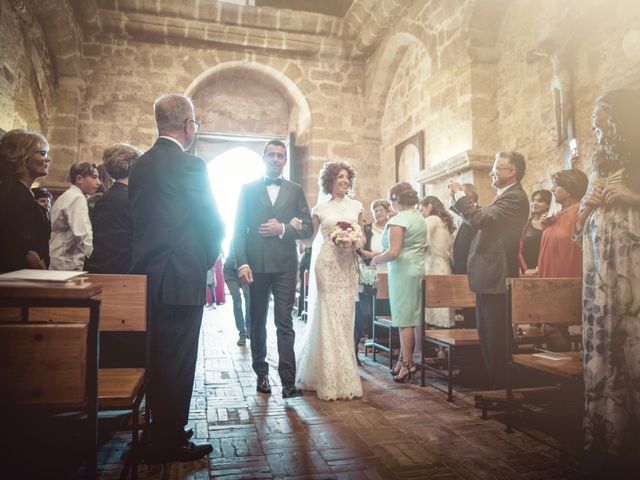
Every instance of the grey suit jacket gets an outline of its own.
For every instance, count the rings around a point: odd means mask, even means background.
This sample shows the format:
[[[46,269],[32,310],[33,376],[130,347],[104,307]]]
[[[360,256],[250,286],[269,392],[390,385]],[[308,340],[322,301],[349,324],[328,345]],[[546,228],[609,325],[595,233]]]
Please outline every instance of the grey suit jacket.
[[[160,137],[151,149],[142,155],[133,165],[129,179],[129,197],[133,224],[132,273],[148,275],[148,295],[151,301],[161,302],[166,304],[200,306],[205,304],[206,272],[214,263],[218,255],[224,235],[224,227],[209,186],[205,163],[200,159],[184,152],[172,141]]]
[[[234,242],[236,262],[240,266],[248,264],[254,273],[275,273],[297,271],[297,257],[296,240],[308,238],[312,235],[312,228],[310,212],[304,193],[300,185],[284,180],[281,185],[276,202],[272,205],[263,179],[261,178],[243,186],[240,194],[235,225]],[[277,236],[271,237],[262,237],[258,232],[259,226],[273,218],[285,225],[285,233],[282,239]],[[290,220],[295,217],[299,218],[302,222],[302,227],[299,231],[289,225]]]
[[[469,197],[463,197],[458,200],[453,208],[457,212],[473,227],[477,230],[471,244],[467,265],[467,271],[470,289],[477,294],[493,294],[506,293],[506,278],[511,277],[518,277],[519,272],[518,263],[518,250],[520,235],[529,215],[529,205],[527,196],[519,182],[508,189],[490,205],[483,207],[475,206]]]

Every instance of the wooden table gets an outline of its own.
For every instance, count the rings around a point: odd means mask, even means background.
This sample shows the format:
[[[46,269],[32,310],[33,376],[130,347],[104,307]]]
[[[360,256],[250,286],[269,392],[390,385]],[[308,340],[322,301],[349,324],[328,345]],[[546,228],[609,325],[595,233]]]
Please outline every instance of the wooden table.
[[[77,279],[64,282],[16,281],[0,281],[0,307],[19,307],[21,311],[21,320],[25,322],[29,321],[29,307],[68,307],[89,308],[90,312],[88,331],[88,338],[86,382],[88,433],[92,448],[87,461],[87,478],[95,478],[97,466],[97,437],[98,425],[97,421],[98,401],[98,350],[99,320],[101,301],[97,296],[102,292],[102,285]]]

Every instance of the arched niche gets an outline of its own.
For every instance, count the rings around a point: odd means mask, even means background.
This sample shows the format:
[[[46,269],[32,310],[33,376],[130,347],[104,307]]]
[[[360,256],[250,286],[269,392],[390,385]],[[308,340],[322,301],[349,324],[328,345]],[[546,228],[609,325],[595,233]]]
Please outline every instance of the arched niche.
[[[206,70],[196,77],[184,93],[193,98],[196,108],[196,112],[202,124],[201,130],[230,133],[284,136],[295,134],[297,146],[308,142],[311,113],[307,100],[296,84],[281,72],[267,65],[237,61],[219,64]]]

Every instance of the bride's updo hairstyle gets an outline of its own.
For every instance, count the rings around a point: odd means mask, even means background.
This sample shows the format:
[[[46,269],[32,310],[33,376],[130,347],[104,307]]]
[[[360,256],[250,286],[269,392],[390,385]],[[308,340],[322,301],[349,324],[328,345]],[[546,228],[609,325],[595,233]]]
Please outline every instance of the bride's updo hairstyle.
[[[324,164],[320,172],[320,178],[319,182],[323,193],[329,195],[332,193],[333,185],[341,170],[346,170],[351,184],[349,192],[352,192],[354,187],[354,182],[356,173],[352,166],[347,162],[343,161],[339,161],[331,162],[331,161]]]
[[[419,198],[417,193],[415,189],[407,182],[399,182],[392,186],[389,192],[389,199],[398,203],[404,206],[410,207],[414,206],[419,202]]]

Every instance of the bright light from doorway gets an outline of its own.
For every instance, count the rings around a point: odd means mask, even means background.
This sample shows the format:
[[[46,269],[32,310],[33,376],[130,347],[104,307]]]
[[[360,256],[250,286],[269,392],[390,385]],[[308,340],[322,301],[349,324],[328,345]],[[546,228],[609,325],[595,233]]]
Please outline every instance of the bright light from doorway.
[[[252,181],[264,175],[264,165],[260,155],[244,147],[237,147],[220,154],[209,163],[209,180],[221,215],[226,227],[226,235],[223,245],[223,251],[225,255],[229,253],[229,247],[233,234],[238,198],[242,185]]]

